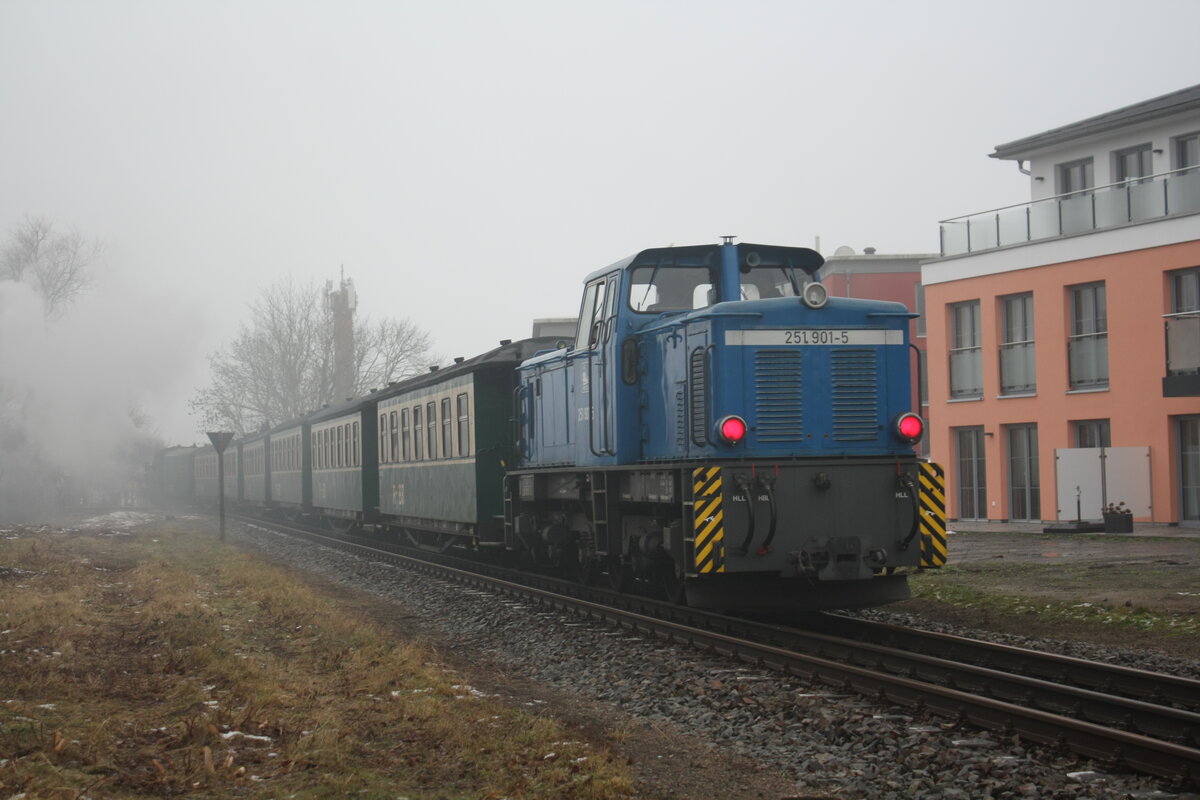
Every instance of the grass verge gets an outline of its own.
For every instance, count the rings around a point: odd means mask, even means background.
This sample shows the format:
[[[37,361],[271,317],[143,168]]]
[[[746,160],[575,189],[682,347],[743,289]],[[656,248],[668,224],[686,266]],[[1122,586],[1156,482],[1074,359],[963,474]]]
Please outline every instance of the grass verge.
[[[557,797],[618,798],[635,794],[626,766],[573,736],[555,721],[530,715],[471,689],[467,679],[439,667],[437,653],[389,639],[387,632],[290,580],[285,572],[233,551],[175,522],[137,533],[112,535],[42,531],[7,533],[0,550],[0,795],[36,798],[196,796],[200,797],[523,798]]]
[[[1077,638],[1119,638],[1121,630],[1160,637],[1169,647],[1173,637],[1194,637],[1200,633],[1200,616],[1195,611],[1195,570],[1167,565],[1131,565],[1093,564],[1045,566],[1027,563],[1002,565],[972,564],[919,573],[910,579],[915,604],[953,610],[955,616],[975,620],[977,624],[1018,629],[1029,622],[1073,632]],[[1104,628],[1119,630],[1116,635],[1096,636]]]

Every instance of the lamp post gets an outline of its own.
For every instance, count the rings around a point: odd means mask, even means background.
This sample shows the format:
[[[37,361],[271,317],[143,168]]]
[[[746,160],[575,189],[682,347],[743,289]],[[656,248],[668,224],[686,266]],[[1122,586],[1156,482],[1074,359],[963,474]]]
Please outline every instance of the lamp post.
[[[220,541],[225,542],[225,500],[223,452],[234,436],[233,432],[208,432],[207,434],[215,449],[218,457],[218,485]]]

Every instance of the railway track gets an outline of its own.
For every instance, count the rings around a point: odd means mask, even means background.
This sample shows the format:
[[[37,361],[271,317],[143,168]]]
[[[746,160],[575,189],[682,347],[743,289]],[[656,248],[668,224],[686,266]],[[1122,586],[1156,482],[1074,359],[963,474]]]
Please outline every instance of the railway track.
[[[1200,681],[830,614],[816,615],[805,628],[735,618],[521,572],[442,555],[415,554],[410,550],[246,518],[247,522],[315,540],[322,544],[464,584],[530,600],[553,609],[736,658],[745,663],[927,713],[1066,750],[1110,765],[1157,776],[1182,787],[1200,786]]]

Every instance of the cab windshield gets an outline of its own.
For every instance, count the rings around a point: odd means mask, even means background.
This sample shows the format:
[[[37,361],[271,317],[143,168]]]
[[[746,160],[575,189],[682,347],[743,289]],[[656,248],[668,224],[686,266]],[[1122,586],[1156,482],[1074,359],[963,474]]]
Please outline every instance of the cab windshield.
[[[713,272],[708,267],[647,265],[634,268],[631,272],[630,307],[635,311],[646,313],[661,313],[693,310],[708,307],[719,300]],[[752,300],[798,296],[803,280],[796,275],[794,270],[779,266],[743,267],[740,271],[740,300]]]
[[[635,267],[631,272],[630,306],[635,311],[645,313],[658,313],[693,310],[706,307],[715,302],[712,271],[706,267],[684,266],[648,266]]]
[[[801,281],[797,279],[794,270],[779,266],[770,266],[748,267],[742,266],[740,275],[741,295],[740,300],[751,300],[798,296]]]

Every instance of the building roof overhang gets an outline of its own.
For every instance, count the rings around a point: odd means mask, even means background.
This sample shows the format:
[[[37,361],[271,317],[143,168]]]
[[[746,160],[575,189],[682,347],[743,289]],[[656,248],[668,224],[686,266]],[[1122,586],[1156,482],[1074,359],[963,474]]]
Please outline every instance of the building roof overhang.
[[[996,146],[990,157],[1005,160],[1023,160],[1039,150],[1066,142],[1078,140],[1192,111],[1200,111],[1200,84],[1124,107],[1034,135]]]

